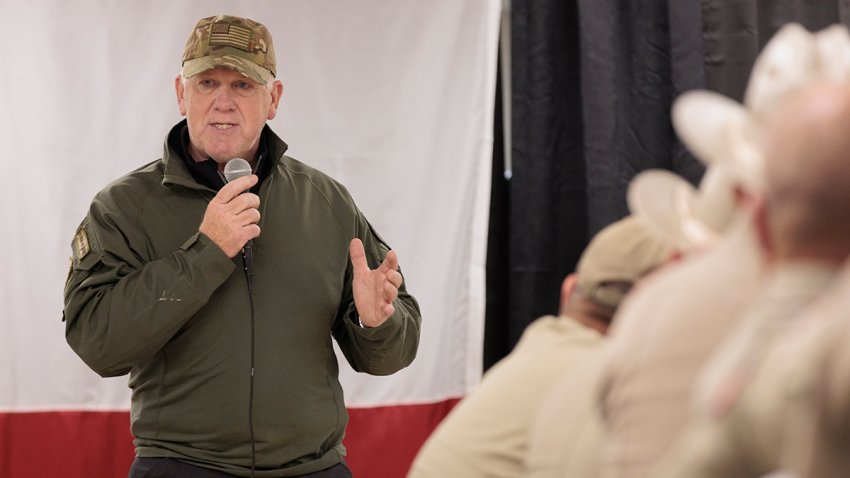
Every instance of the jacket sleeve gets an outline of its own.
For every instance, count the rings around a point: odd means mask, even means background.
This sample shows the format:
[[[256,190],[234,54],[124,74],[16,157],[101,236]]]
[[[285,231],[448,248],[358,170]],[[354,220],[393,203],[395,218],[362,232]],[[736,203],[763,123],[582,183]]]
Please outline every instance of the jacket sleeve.
[[[418,348],[420,334],[421,316],[419,306],[415,298],[407,292],[405,280],[399,288],[398,296],[393,303],[395,312],[387,321],[375,328],[360,327],[351,287],[353,272],[350,260],[345,275],[344,291],[339,313],[334,323],[333,334],[347,360],[354,370],[375,375],[388,375],[396,372],[409,365],[415,358]],[[369,267],[374,269],[382,262],[388,252],[389,248],[374,231],[363,216],[359,214],[359,230],[358,237],[363,241]]]
[[[207,301],[211,295],[227,278],[235,268],[234,264],[211,240],[199,233],[192,236],[178,249],[168,256],[152,260],[145,258],[145,235],[134,229],[132,214],[108,211],[96,200],[74,236],[70,272],[65,286],[63,318],[66,322],[66,339],[71,347],[89,367],[102,376],[116,376],[128,373],[133,365],[155,355]]]

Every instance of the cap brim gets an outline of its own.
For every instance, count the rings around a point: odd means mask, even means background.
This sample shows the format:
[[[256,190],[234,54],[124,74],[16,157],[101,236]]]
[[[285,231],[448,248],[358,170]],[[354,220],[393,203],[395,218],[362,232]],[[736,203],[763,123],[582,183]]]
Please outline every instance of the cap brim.
[[[752,114],[759,118],[766,118],[788,94],[810,83],[817,73],[817,50],[813,34],[797,23],[789,23],[780,28],[768,42],[756,58],[746,89],[743,103]]]
[[[183,76],[187,78],[215,68],[223,67],[234,70],[260,84],[264,85],[274,77],[269,70],[251,61],[234,55],[223,54],[221,55],[210,55],[185,61],[181,72]]]
[[[695,187],[679,176],[666,170],[647,170],[636,175],[629,184],[627,198],[630,211],[642,221],[649,231],[669,242],[672,247],[684,251],[710,244],[716,239],[717,234],[700,221],[694,208],[694,204],[697,191]]]
[[[699,220],[718,235],[724,233],[732,221],[738,208],[735,189],[738,182],[737,178],[729,173],[726,167],[708,167],[704,174],[697,189],[697,198],[694,202],[695,214]]]
[[[672,109],[672,122],[675,130],[685,146],[700,160],[709,165],[724,161],[731,151],[729,144],[728,130],[747,122],[747,113],[742,105],[720,94],[705,90],[694,90],[682,94],[674,101]]]
[[[825,80],[836,81],[846,81],[850,75],[850,33],[845,25],[834,25],[819,32],[814,35],[815,47],[818,53],[817,59],[819,72]]]
[[[709,167],[714,166],[723,167],[735,178],[748,188],[760,188],[763,181],[763,157],[759,148],[754,124],[747,110],[740,104],[720,94],[705,90],[693,90],[680,95],[674,102],[671,115],[674,128],[685,146],[700,160]]]

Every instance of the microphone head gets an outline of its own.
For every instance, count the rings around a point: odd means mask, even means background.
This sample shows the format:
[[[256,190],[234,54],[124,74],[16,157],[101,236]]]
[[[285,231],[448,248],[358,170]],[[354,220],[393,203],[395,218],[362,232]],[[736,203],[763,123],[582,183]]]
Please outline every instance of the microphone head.
[[[225,179],[228,183],[238,178],[252,174],[252,170],[250,164],[245,159],[239,158],[235,158],[228,161],[225,165],[223,175]]]

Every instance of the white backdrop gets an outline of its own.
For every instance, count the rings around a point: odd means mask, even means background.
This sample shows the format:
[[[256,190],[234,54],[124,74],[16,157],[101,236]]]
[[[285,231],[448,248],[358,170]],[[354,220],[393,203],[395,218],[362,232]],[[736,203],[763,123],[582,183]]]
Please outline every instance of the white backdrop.
[[[3,256],[0,278],[0,411],[127,409],[129,393],[125,377],[103,380],[87,369],[65,343],[61,311],[71,238],[93,195],[113,179],[161,156],[162,142],[169,128],[179,120],[173,87],[186,37],[197,18],[220,13],[248,16],[266,24],[273,35],[285,97],[272,127],[290,146],[289,154],[343,181],[376,229],[398,252],[409,290],[419,299],[424,317],[420,353],[411,367],[391,377],[370,377],[354,374],[341,359],[347,402],[352,406],[418,403],[460,396],[477,383],[481,367],[486,249],[499,0],[301,0],[240,2],[230,1],[5,1],[0,2],[0,163],[4,185],[0,190],[0,252]]]

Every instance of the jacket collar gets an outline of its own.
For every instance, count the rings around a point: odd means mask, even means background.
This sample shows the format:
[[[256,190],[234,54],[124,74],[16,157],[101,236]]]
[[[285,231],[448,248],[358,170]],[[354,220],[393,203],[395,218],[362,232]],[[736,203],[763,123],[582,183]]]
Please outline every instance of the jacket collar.
[[[171,185],[177,185],[193,189],[215,192],[212,188],[200,183],[194,178],[187,165],[186,160],[188,154],[183,144],[183,133],[188,125],[185,119],[173,126],[165,140],[162,160],[164,168],[162,184],[167,187]],[[269,126],[265,125],[261,134],[261,142],[265,142],[267,152],[264,157],[261,166],[265,174],[261,174],[261,181],[274,170],[288,148],[287,144],[271,130]]]

